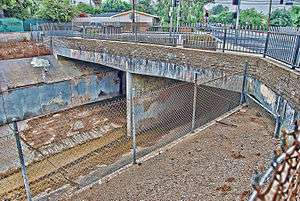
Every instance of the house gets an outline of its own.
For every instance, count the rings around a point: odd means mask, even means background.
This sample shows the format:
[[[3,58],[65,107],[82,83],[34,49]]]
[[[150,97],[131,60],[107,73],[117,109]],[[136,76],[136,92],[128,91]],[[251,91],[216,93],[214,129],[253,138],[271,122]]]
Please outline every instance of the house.
[[[132,21],[132,11],[130,10],[131,11],[122,12],[118,12],[104,13],[92,15],[88,17],[79,18],[75,18],[74,21],[75,22],[82,22],[101,23],[115,22],[124,23],[131,23]],[[160,20],[161,19],[157,16],[142,12],[138,11],[136,11],[136,22],[141,23],[146,23],[151,26],[159,24]]]
[[[71,4],[76,5],[82,3],[95,7],[96,5],[94,1],[95,0],[70,0]]]
[[[107,25],[111,25],[115,24],[122,25],[124,28],[125,32],[130,32],[130,31],[132,27],[132,12],[130,9],[130,11],[115,13],[114,12],[110,13],[105,13],[97,14],[86,17],[79,17],[74,19],[73,22],[78,23],[76,22],[83,23],[98,24]],[[149,29],[147,28],[154,26],[159,25],[161,19],[157,16],[142,12],[138,11],[136,11],[136,21],[138,25],[138,27],[140,31],[145,31]]]
[[[241,2],[241,10],[250,9],[248,8],[253,8],[260,12],[261,12],[266,15],[267,13],[268,15],[270,0],[240,0]],[[272,10],[281,9],[286,8],[284,9],[288,9],[290,8],[294,5],[296,5],[300,6],[300,0],[272,0]],[[211,10],[211,8],[217,5],[222,5],[227,7],[232,11],[236,11],[236,6],[233,6],[232,4],[232,0],[215,0],[215,2],[214,3],[210,3],[206,5],[205,6],[205,10]]]

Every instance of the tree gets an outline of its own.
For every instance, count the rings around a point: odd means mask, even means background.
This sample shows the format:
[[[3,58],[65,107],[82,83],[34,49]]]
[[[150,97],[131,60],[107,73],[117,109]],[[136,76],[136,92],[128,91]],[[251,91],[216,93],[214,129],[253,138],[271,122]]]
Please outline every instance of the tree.
[[[206,3],[213,2],[213,0],[181,0],[181,3],[180,12],[178,8],[175,9],[175,11],[179,11],[181,14],[181,20],[180,18],[181,23],[193,23],[201,21],[203,18],[203,7]],[[161,20],[163,24],[169,23],[170,19],[169,15],[170,11],[171,1],[169,0],[161,0],[156,2],[155,7],[155,11],[157,15],[161,17]],[[177,16],[175,12],[173,12],[173,19],[174,19],[173,23],[177,21]]]
[[[43,19],[51,20],[61,22],[68,22],[72,20],[77,14],[78,13],[75,7],[71,5],[69,0],[42,0],[42,2],[41,2],[38,10],[36,16]]]
[[[82,13],[94,14],[100,12],[100,9],[98,9],[94,7],[84,3],[79,3],[76,7],[77,11],[81,13]]]
[[[291,11],[291,15],[293,23],[294,26],[296,27],[300,27],[300,8],[299,6],[296,6],[292,7]]]
[[[229,8],[220,4],[219,4],[215,6],[211,9],[211,15],[217,15],[223,12],[224,11],[229,10]]]
[[[8,8],[9,9],[17,4],[16,0],[0,0],[0,18],[3,17],[4,17],[5,12]]]
[[[240,25],[243,26],[260,27],[266,24],[265,16],[261,13],[260,13],[256,10],[253,8],[251,9],[242,10],[240,14]]]
[[[137,4],[137,10],[143,12],[153,14],[155,13],[154,8],[154,7],[151,0],[139,0]]]
[[[169,16],[170,8],[171,4],[169,0],[159,0],[161,1],[157,1],[157,2],[154,6],[154,8],[156,15],[160,16],[161,22],[163,26],[165,26],[169,24],[169,19],[170,21]]]
[[[288,10],[284,9],[277,9],[271,13],[271,19],[270,17],[271,25],[274,26],[284,26],[282,27],[288,26],[292,26],[292,18],[291,14]]]
[[[131,9],[132,8],[131,4],[125,1],[121,0],[107,0],[102,3],[100,8],[101,12],[118,12],[127,11]]]
[[[212,15],[209,19],[209,22],[213,23],[228,24],[232,24],[233,22],[234,21],[232,12],[228,11],[230,10],[226,10],[221,13],[217,15],[213,16]]]
[[[36,11],[37,6],[36,4],[37,2],[33,0],[22,0],[24,1],[20,1],[16,4],[10,7],[6,10],[6,15],[9,17],[15,17],[21,19],[27,19],[33,17],[33,16]]]

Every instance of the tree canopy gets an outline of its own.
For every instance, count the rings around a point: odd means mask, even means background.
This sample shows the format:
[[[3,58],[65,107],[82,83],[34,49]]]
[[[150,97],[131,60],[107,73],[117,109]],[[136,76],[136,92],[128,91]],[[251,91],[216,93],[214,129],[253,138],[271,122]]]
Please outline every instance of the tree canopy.
[[[76,9],[75,6],[73,6],[71,5],[69,0],[42,0],[42,1],[39,5],[38,11],[37,11],[36,15],[38,18],[56,21],[63,22],[68,22],[70,21],[78,14]]]
[[[155,9],[153,4],[151,0],[139,0],[137,3],[137,10],[143,12],[153,14],[155,14]]]
[[[294,6],[291,11],[291,15],[294,26],[299,27],[300,27],[300,7],[298,6]]]
[[[25,19],[33,17],[34,13],[36,12],[37,8],[36,2],[33,0],[23,0],[7,8],[5,11],[6,16],[11,17],[15,17],[21,19]]]
[[[103,1],[100,7],[100,11],[104,13],[107,12],[116,12],[127,11],[131,9],[132,8],[131,4],[125,1],[121,0],[106,0],[104,1]]]
[[[94,14],[98,13],[100,12],[100,8],[98,7],[96,8],[87,4],[83,3],[79,3],[76,7],[77,11],[81,13]]]
[[[253,8],[251,9],[242,10],[240,14],[240,25],[245,27],[246,26],[257,27],[266,25],[266,20],[264,15]]]
[[[270,17],[271,25],[274,26],[292,26],[293,24],[291,12],[285,9],[277,9],[271,13],[271,19]]]

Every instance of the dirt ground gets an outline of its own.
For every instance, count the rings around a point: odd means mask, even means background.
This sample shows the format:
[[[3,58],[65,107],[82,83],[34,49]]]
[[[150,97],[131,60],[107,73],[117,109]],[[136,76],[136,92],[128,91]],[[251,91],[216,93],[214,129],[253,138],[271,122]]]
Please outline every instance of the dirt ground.
[[[21,58],[27,58],[37,56],[48,55],[50,54],[50,50],[43,45],[34,42],[28,41],[23,41],[21,42],[13,42],[1,43],[0,46],[0,60],[14,59]]]
[[[255,166],[268,167],[271,157],[272,151],[275,148],[272,136],[274,128],[273,121],[262,113],[257,107],[249,106],[210,127],[183,141],[167,151],[138,165],[132,167],[105,183],[98,184],[78,194],[74,194],[67,199],[72,200],[115,200],[206,200],[204,201],[246,200],[251,191],[251,178]]]

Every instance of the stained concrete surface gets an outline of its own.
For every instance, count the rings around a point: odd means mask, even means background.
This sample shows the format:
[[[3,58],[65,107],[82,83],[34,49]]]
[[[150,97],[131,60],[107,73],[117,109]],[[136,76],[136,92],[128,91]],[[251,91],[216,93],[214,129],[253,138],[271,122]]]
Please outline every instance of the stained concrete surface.
[[[246,200],[251,190],[251,178],[254,168],[258,163],[260,167],[267,167],[271,159],[271,154],[274,149],[274,143],[272,137],[274,126],[272,120],[255,107],[245,108],[210,127],[200,132],[196,135],[180,143],[171,149],[141,164],[130,168],[123,173],[113,178],[109,181],[95,186],[78,194],[74,194],[67,199],[72,200],[167,200],[203,200],[207,201],[240,200]]]

